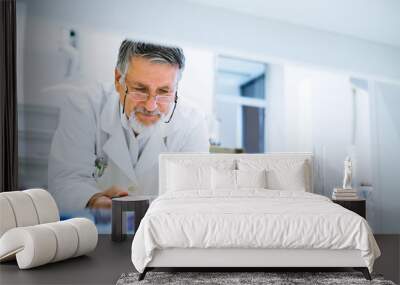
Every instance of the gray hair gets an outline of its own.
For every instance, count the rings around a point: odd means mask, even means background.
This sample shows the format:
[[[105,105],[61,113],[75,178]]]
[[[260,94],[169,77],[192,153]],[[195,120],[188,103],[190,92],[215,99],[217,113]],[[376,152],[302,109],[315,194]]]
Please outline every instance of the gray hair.
[[[180,78],[185,65],[185,59],[182,48],[177,47],[167,46],[125,39],[121,44],[119,50],[117,62],[116,69],[120,72],[121,76],[120,82],[124,81],[126,76],[131,58],[135,56],[143,57],[153,62],[174,65],[178,65],[179,69],[179,74],[178,81]]]

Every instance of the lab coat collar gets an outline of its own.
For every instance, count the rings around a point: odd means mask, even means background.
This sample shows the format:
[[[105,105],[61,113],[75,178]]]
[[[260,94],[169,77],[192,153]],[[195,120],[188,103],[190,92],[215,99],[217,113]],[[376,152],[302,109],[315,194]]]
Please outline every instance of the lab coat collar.
[[[166,139],[165,138],[165,128],[164,124],[160,124],[151,136],[149,140],[145,146],[139,159],[136,166],[136,171],[138,175],[144,175],[144,172],[149,169],[154,167],[154,165],[158,166],[158,160],[159,154],[163,152],[167,152],[168,150],[165,144]],[[154,175],[158,175],[158,173],[154,173]]]
[[[108,139],[103,146],[103,150],[106,154],[121,170],[123,172],[137,185],[137,178],[130,160],[129,152],[120,118],[119,111],[120,106],[119,101],[119,95],[115,90],[111,90],[104,95],[108,97],[106,101],[100,116],[101,126],[102,130],[110,135]]]
[[[110,86],[109,89],[103,90],[104,94],[102,95],[106,97],[104,105],[102,108],[100,116],[101,127],[103,131],[109,134],[112,134],[115,130],[115,124],[120,121],[119,112],[119,95],[115,90],[114,88]]]
[[[163,152],[168,152],[168,137],[179,130],[180,109],[180,105],[178,104],[173,118],[169,124],[162,122],[149,139],[134,169],[133,168],[130,158],[129,151],[126,141],[124,132],[120,117],[120,109],[119,94],[113,89],[106,93],[107,99],[100,116],[101,122],[102,130],[110,135],[110,137],[104,145],[103,150],[114,162],[133,182],[138,183],[137,177],[143,175],[145,171],[154,166],[154,164],[158,164],[158,155]]]
[[[173,117],[170,123],[166,123],[162,122],[152,135],[149,140],[144,149],[139,159],[136,167],[138,175],[150,168],[154,166],[154,164],[158,164],[159,156],[160,153],[171,151],[168,146],[168,141],[171,139],[175,132],[179,131],[179,120],[183,118],[181,118],[181,108],[179,104],[178,104]],[[163,120],[168,120],[170,116],[170,112]]]
[[[163,122],[161,128],[161,132],[164,139],[169,137],[170,136],[181,129],[178,127],[182,127],[182,123],[181,112],[181,106],[178,102],[178,104],[175,111],[173,116],[170,122],[168,123]],[[164,119],[164,121],[168,120],[170,117],[173,106],[171,106],[171,109],[169,114]]]

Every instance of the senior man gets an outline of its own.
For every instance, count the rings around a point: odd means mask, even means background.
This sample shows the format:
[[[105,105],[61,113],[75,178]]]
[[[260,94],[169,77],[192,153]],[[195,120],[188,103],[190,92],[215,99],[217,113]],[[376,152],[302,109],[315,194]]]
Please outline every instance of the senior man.
[[[208,134],[204,118],[196,110],[178,100],[178,84],[181,77],[185,62],[184,54],[180,48],[128,40],[124,40],[120,47],[115,72],[115,84],[108,88],[102,86],[82,91],[67,97],[66,103],[61,112],[60,122],[53,139],[49,160],[49,190],[53,195],[62,211],[72,211],[86,208],[111,208],[111,197],[130,195],[145,194],[157,195],[158,191],[158,155],[163,152],[209,152]]]

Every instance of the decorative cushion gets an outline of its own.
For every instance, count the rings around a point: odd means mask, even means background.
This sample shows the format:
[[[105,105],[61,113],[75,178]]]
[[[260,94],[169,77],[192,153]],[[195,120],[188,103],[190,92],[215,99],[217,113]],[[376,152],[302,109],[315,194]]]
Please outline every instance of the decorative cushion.
[[[62,221],[64,222],[59,222],[53,223],[43,224],[43,226],[51,230],[51,234],[55,235],[57,243],[61,245],[56,249],[56,254],[50,262],[55,262],[69,258],[74,256],[77,251],[79,240],[78,232],[72,227],[70,222]]]
[[[26,269],[61,260],[82,255],[91,251],[96,247],[98,239],[97,230],[94,224],[90,220],[83,218],[75,218],[69,220],[58,222],[38,225],[25,227],[20,227],[14,228],[6,232],[0,239],[0,261],[7,260],[16,257],[18,265],[20,269]]]
[[[30,190],[5,192],[0,193],[0,210],[2,218],[0,222],[0,236],[10,229],[16,227],[36,225],[38,224],[59,221],[59,213],[58,208],[52,196],[48,191],[41,189],[28,189]]]
[[[39,224],[48,223],[52,222],[59,221],[59,211],[57,205],[55,201],[48,191],[41,189],[29,189],[21,192],[29,195],[33,202],[39,220]]]
[[[19,269],[26,269],[42,265],[50,262],[54,262],[85,254],[91,251],[96,247],[98,236],[96,227],[92,221],[84,218],[76,218],[60,222],[58,208],[53,198],[46,190],[40,189],[31,189],[23,191],[1,192],[0,194],[0,262],[15,259],[16,257]]]
[[[64,222],[69,223],[74,227],[78,234],[79,240],[77,249],[73,258],[87,253],[95,249],[97,242],[98,236],[97,229],[93,222],[87,219],[83,218],[77,218],[73,219],[69,219]]]
[[[4,192],[0,194],[3,197],[8,201],[11,207],[13,215],[12,215],[15,221],[17,227],[30,226],[39,224],[38,216],[33,202],[30,196],[22,191],[15,191],[11,192]]]
[[[0,237],[6,232],[11,229],[16,227],[16,220],[13,211],[12,207],[8,199],[3,195],[1,195],[2,193],[0,195]]]

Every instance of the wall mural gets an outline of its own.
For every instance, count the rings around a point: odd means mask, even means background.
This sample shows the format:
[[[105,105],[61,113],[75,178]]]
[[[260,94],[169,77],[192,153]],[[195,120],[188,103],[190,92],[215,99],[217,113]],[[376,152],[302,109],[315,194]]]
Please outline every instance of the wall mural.
[[[42,187],[49,190],[55,198],[64,218],[82,214],[95,220],[101,232],[110,232],[110,198],[132,194],[157,196],[158,154],[162,152],[196,152],[209,151],[218,153],[311,152],[314,157],[314,191],[331,198],[334,188],[343,188],[344,160],[351,161],[351,180],[347,179],[345,185],[355,190],[358,197],[367,199],[367,219],[376,233],[400,233],[400,226],[395,219],[400,215],[397,204],[400,198],[396,187],[400,181],[396,172],[396,162],[400,159],[398,150],[400,125],[396,107],[400,104],[400,86],[305,65],[270,62],[261,58],[257,60],[230,53],[224,54],[212,47],[180,44],[174,39],[160,41],[141,40],[128,32],[114,32],[104,26],[90,27],[75,23],[72,14],[58,20],[51,10],[39,12],[37,4],[20,1],[17,6],[18,30],[18,54],[19,184],[21,189]],[[128,214],[127,221],[132,219],[132,213]]]

